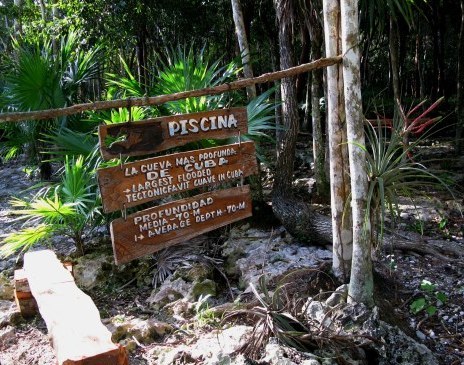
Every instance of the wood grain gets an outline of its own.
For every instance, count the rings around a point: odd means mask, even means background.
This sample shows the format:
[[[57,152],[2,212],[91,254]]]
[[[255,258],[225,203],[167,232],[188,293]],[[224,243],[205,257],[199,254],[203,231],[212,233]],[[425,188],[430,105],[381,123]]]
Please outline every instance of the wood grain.
[[[246,108],[231,108],[190,114],[169,116],[128,123],[121,123],[99,126],[99,133],[100,150],[103,157],[106,160],[123,156],[138,156],[150,154],[204,139],[225,139],[247,133],[247,115]],[[227,126],[219,122],[219,117],[226,117],[228,122]]]
[[[24,268],[28,281],[30,289],[38,305],[40,313],[46,323],[53,347],[56,353],[59,365],[89,365],[93,364],[106,365],[128,365],[125,349],[111,342],[111,333],[101,322],[100,315],[91,298],[80,290],[76,285],[71,274],[59,261],[54,253],[48,249],[43,251],[27,252],[24,256]]]
[[[165,204],[129,215],[125,219],[120,218],[113,221],[110,228],[116,264],[121,264],[142,256],[153,253],[162,249],[188,240],[194,237],[248,217],[252,216],[251,198],[249,186],[244,186],[206,193]]]
[[[104,210],[106,213],[120,210],[165,197],[170,195],[208,186],[221,184],[236,179],[258,173],[254,142],[243,142],[243,143],[173,154],[146,159],[119,166],[100,169],[97,173]]]

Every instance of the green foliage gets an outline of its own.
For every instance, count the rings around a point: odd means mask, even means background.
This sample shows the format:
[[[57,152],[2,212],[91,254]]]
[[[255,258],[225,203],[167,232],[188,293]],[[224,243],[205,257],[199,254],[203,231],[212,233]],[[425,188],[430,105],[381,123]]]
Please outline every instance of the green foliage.
[[[179,47],[175,50],[171,50],[167,52],[167,62],[160,61],[162,65],[158,74],[152,93],[156,95],[169,94],[210,87],[230,81],[234,79],[240,70],[235,60],[221,67],[221,59],[211,61],[204,48],[198,53],[194,53],[194,48],[192,45],[187,51],[187,47]],[[227,95],[223,95],[205,96],[174,101],[166,103],[166,108],[169,114],[179,114],[197,112],[220,108],[233,103],[234,94],[230,93]]]
[[[241,136],[242,141],[246,141],[251,140],[255,142],[257,147],[257,153],[258,157],[261,161],[265,160],[264,156],[260,147],[260,144],[267,141],[270,142],[275,142],[272,133],[281,128],[275,125],[275,110],[279,104],[269,98],[274,93],[275,89],[271,88],[252,100],[247,104],[248,126],[248,133]]]
[[[21,230],[10,234],[3,240],[3,244],[0,248],[0,255],[4,257],[14,254],[18,250],[25,251],[35,244],[42,242],[54,234],[60,234],[68,236],[73,239],[79,252],[83,254],[83,235],[85,230],[93,228],[101,219],[100,207],[101,203],[95,181],[94,171],[89,168],[86,160],[82,156],[75,158],[65,158],[64,169],[61,181],[55,185],[43,189],[31,199],[12,199],[11,204],[14,209],[11,213],[19,216],[19,219],[24,220],[27,226]],[[31,225],[38,225],[33,229]]]
[[[51,40],[31,44],[23,39],[14,42],[15,60],[11,71],[6,77],[6,83],[3,91],[6,101],[6,108],[13,111],[23,111],[47,109],[64,107],[78,101],[84,96],[83,92],[90,81],[97,77],[100,64],[100,48],[85,49],[81,47],[80,36],[71,29],[60,41],[58,51],[54,50]],[[64,117],[57,120],[33,121],[9,124],[0,126],[3,139],[0,147],[2,155],[7,158],[12,158],[21,153],[26,153],[32,162],[37,163],[41,160],[41,154],[44,149],[43,137],[47,134],[59,134],[69,121]]]
[[[425,135],[406,146],[403,145],[401,119],[396,126],[392,129],[390,138],[386,137],[384,128],[379,123],[376,128],[368,123],[367,137],[369,148],[358,146],[366,151],[366,169],[369,183],[367,200],[366,219],[375,229],[372,231],[379,235],[376,239],[382,240],[387,212],[391,214],[394,219],[399,215],[399,197],[410,198],[414,203],[414,198],[423,195],[428,188],[438,189],[443,188],[452,193],[450,189],[440,177],[435,174],[422,163],[416,162],[409,157],[417,145],[421,142]],[[416,154],[414,158],[418,158],[420,154]]]
[[[219,318],[214,311],[210,310],[208,300],[212,296],[209,294],[205,295],[201,295],[195,304],[194,310],[195,314],[196,327],[201,328],[207,326],[216,326],[219,322]]]
[[[359,6],[361,17],[361,24],[366,26],[370,35],[371,35],[377,30],[379,35],[383,35],[386,27],[389,16],[393,17],[395,19],[401,18],[403,20],[410,26],[412,25],[414,18],[414,12],[415,0],[361,0]]]
[[[417,314],[423,311],[430,316],[434,315],[437,311],[438,307],[446,303],[448,299],[445,293],[440,291],[436,291],[436,285],[431,282],[427,280],[422,280],[420,287],[421,292],[422,296],[416,299],[412,302],[410,306],[410,310],[413,314]]]

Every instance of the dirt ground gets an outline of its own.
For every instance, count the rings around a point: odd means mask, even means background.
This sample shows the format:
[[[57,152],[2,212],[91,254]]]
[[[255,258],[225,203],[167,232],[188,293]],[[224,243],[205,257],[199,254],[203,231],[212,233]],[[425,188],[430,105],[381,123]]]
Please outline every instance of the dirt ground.
[[[401,328],[408,334],[431,349],[444,365],[464,365],[464,241],[463,237],[464,219],[457,208],[463,206],[464,202],[461,195],[454,201],[448,196],[435,196],[422,202],[420,212],[405,205],[401,220],[399,233],[401,237],[415,244],[421,243],[423,247],[432,247],[435,251],[421,250],[414,245],[410,248],[396,249],[385,247],[378,255],[378,259],[375,264],[376,302],[380,309],[381,317],[386,321]],[[46,327],[40,316],[21,321],[15,326],[0,329],[0,365],[54,365],[56,360],[47,333]],[[90,292],[101,312],[103,318],[117,314],[136,315],[143,311],[136,303],[143,303],[152,291],[138,288],[134,283],[125,287],[123,291]],[[149,346],[138,345],[130,354],[130,364],[135,365],[149,364],[147,357]],[[5,211],[6,205],[2,199],[2,233],[7,232],[9,223]],[[414,314],[411,310],[411,304],[424,297],[425,308]],[[192,342],[192,334],[183,336],[176,333],[176,341]],[[420,288],[425,279],[433,285],[431,292]],[[436,307],[436,312],[432,314],[425,312],[427,307]],[[24,177],[19,185],[22,188],[29,183]],[[437,293],[444,293],[440,297],[443,301],[438,300]],[[168,338],[164,338],[164,343],[173,342]],[[17,175],[11,173],[11,179],[17,179]],[[433,252],[442,253],[438,258]]]

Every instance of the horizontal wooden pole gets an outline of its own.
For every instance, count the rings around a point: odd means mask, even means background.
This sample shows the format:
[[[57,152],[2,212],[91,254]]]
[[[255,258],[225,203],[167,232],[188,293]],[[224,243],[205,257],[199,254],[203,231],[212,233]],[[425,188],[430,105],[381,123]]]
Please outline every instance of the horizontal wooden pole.
[[[234,90],[241,89],[251,85],[273,81],[297,75],[301,73],[308,72],[336,64],[342,62],[342,56],[335,56],[337,57],[322,58],[315,61],[279,71],[264,74],[257,77],[242,79],[208,88],[186,91],[173,94],[163,95],[148,97],[143,97],[105,101],[98,101],[89,103],[77,104],[72,106],[61,108],[37,111],[4,113],[0,115],[0,123],[9,122],[15,122],[29,120],[40,120],[72,115],[87,111],[93,110],[93,111],[124,107],[158,105],[173,101],[194,97],[220,94]]]

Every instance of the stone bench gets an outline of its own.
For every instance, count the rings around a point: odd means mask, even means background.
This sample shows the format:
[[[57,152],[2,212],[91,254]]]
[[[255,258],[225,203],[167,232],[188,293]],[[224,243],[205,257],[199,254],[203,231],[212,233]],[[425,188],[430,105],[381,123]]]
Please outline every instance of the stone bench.
[[[26,253],[24,257],[24,268],[15,272],[15,297],[22,314],[27,316],[32,314],[36,305],[45,322],[59,365],[128,365],[128,360],[125,348],[111,341],[111,333],[102,323],[98,310],[90,297],[78,288],[70,271],[60,262],[52,251],[47,250]]]

